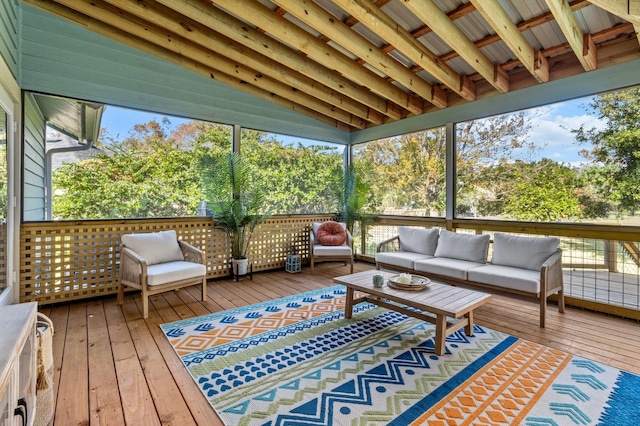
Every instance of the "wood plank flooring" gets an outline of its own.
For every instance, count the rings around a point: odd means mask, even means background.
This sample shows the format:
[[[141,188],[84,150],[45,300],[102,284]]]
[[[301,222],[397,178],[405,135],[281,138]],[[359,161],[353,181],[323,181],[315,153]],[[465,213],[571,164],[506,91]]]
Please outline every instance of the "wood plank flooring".
[[[138,292],[127,293],[123,307],[117,305],[115,296],[86,301],[44,306],[41,311],[52,318],[55,330],[53,345],[54,352],[56,409],[53,424],[61,426],[78,425],[222,425],[214,411],[200,392],[159,328],[160,324],[242,306],[333,285],[332,276],[348,274],[348,268],[339,263],[329,262],[316,265],[316,275],[311,275],[308,266],[300,274],[291,274],[281,271],[254,274],[253,280],[243,279],[237,283],[228,279],[208,283],[208,301],[200,302],[198,287],[152,296],[149,319],[143,321],[140,296]],[[475,323],[636,373],[640,375],[640,327],[637,322],[571,308],[559,315],[556,305],[549,306],[546,329],[538,328],[538,303],[499,296],[494,296],[492,301],[476,310]],[[355,265],[354,273],[372,268],[370,264],[360,262]]]

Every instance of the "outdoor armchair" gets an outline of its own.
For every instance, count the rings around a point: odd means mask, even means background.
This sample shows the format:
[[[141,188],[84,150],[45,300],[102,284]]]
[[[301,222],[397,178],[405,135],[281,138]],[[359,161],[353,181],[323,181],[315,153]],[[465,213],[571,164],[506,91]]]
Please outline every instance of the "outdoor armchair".
[[[345,223],[330,222],[334,226],[339,225],[346,235],[344,242],[339,245],[327,245],[323,244],[319,241],[318,234],[322,226],[328,222],[320,223],[314,222],[310,231],[310,237],[309,252],[311,267],[311,273],[314,274],[314,263],[320,261],[344,261],[345,265],[350,262],[350,272],[353,273],[353,265],[354,261],[353,254],[353,240],[351,234],[346,228]]]
[[[149,309],[148,297],[152,295],[193,285],[201,284],[202,300],[206,301],[206,273],[205,258],[203,252],[183,241],[178,240],[175,230],[150,233],[126,234],[121,237],[122,243],[120,247],[120,283],[118,293],[118,305],[123,303],[125,286],[133,287],[142,291],[143,317],[148,319]]]

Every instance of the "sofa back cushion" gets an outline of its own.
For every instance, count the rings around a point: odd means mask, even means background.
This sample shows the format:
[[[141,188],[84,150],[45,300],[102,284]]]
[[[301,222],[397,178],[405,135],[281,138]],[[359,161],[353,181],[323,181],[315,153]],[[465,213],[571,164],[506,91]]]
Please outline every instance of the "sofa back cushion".
[[[551,255],[557,251],[559,244],[559,239],[555,237],[527,237],[517,236],[500,233],[494,233],[492,264],[515,267],[524,269],[540,271],[542,265]]]
[[[457,233],[445,230],[441,230],[438,243],[435,253],[435,257],[443,257],[481,263],[486,263],[489,243],[490,239],[490,235],[476,235]]]
[[[131,234],[122,235],[122,243],[127,247],[143,258],[147,263],[147,265],[151,265],[175,261],[184,261],[184,256],[178,243],[176,232],[173,230],[149,233]]]
[[[438,242],[439,230],[438,228],[424,229],[399,226],[398,231],[401,250],[433,256],[435,252]]]

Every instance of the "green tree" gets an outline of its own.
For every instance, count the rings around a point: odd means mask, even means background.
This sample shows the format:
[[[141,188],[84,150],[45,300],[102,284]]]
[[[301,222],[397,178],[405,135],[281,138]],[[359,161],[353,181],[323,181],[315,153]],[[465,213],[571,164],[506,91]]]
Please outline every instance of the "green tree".
[[[538,162],[532,162],[525,165],[516,172],[514,192],[506,201],[504,210],[506,214],[520,220],[547,222],[582,217],[582,211],[579,198],[574,192],[578,183],[575,172],[568,167],[548,159],[544,159]]]
[[[393,207],[426,208],[437,214],[444,209],[445,157],[445,138],[444,129],[438,128],[399,136],[367,143],[358,150],[355,163],[375,165],[371,172],[373,193],[384,194],[383,205]]]
[[[585,125],[573,130],[577,141],[582,144],[591,144],[591,148],[582,150],[582,155],[596,165],[600,165],[601,169],[597,173],[597,189],[604,198],[611,200],[618,208],[620,212],[627,211],[633,213],[637,210],[640,204],[640,149],[640,87],[627,90],[609,93],[593,97],[586,109],[605,122],[604,128]]]
[[[423,208],[427,209],[430,215],[443,215],[445,206],[445,169],[446,141],[444,128],[437,128],[377,141],[371,142],[358,149],[357,160],[376,165],[373,173],[375,177],[374,192],[385,195],[384,206]],[[457,164],[458,180],[457,197],[472,208],[484,197],[492,193],[495,174],[490,176],[485,171],[495,165],[505,164],[519,158],[528,158],[537,148],[526,139],[530,126],[529,119],[524,112],[520,112],[457,124]]]
[[[265,189],[265,202],[274,214],[309,213],[334,212],[338,210],[337,200],[332,190],[336,181],[336,170],[342,170],[343,158],[337,147],[326,145],[305,145],[301,143],[285,145],[268,133],[242,129],[242,155],[251,166],[256,176],[256,182]]]
[[[190,216],[196,213],[199,201],[203,199],[200,183],[200,171],[197,160],[206,152],[224,145],[230,148],[230,133],[227,128],[205,123],[190,128],[180,127],[173,132],[168,132],[169,121],[138,124],[128,137],[120,142],[107,137],[107,142],[102,144],[104,151],[88,160],[65,164],[53,172],[53,216],[59,219],[71,219]]]

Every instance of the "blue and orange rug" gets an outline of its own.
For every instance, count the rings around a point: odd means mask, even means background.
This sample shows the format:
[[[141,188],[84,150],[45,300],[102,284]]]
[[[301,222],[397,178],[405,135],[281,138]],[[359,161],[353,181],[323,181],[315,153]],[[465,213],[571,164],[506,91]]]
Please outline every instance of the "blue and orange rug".
[[[475,325],[473,338],[461,331],[446,338],[446,355],[436,356],[433,349],[434,326],[370,304],[358,304],[350,321],[343,318],[345,290],[341,285],[276,300],[162,325],[162,329],[201,390],[227,425],[463,425],[640,425],[640,376]]]

